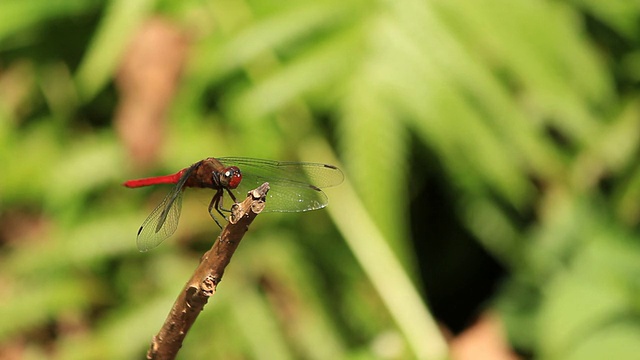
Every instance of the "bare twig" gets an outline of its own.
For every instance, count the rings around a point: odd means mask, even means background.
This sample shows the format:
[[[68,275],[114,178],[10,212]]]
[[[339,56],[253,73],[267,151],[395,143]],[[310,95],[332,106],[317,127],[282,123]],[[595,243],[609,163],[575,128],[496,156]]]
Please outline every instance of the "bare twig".
[[[249,192],[248,196],[244,201],[233,206],[229,222],[225,227],[211,249],[204,254],[199,265],[178,297],[158,334],[154,337],[147,355],[147,359],[174,359],[188,331],[208,300],[215,292],[218,284],[221,280],[225,269],[238,245],[253,220],[264,208],[266,194],[269,189],[269,184],[265,183],[256,189]]]

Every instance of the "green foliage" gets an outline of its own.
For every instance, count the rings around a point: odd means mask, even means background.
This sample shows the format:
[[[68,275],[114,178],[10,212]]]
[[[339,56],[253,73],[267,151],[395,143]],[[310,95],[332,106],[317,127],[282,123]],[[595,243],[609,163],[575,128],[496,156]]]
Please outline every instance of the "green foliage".
[[[6,0],[0,3],[0,355],[18,352],[22,358],[98,359],[141,358],[180,289],[218,230],[205,213],[206,196],[186,196],[179,231],[155,251],[139,255],[135,247],[135,231],[168,188],[129,191],[119,185],[126,178],[173,172],[207,156],[243,156],[333,163],[345,170],[346,183],[326,191],[331,200],[328,209],[311,213],[259,216],[234,257],[217,292],[189,334],[178,358],[326,359],[331,358],[447,358],[447,348],[421,295],[425,293],[418,270],[437,273],[415,249],[415,243],[431,241],[415,237],[414,231],[435,226],[424,219],[429,204],[422,195],[434,177],[443,182],[455,212],[455,222],[507,270],[505,278],[484,307],[499,312],[511,345],[538,358],[553,359],[632,358],[640,345],[640,238],[636,232],[640,214],[640,173],[636,159],[640,146],[640,104],[637,99],[640,9],[636,2],[509,0],[295,1],[58,1]],[[124,135],[109,119],[117,117],[123,85],[114,81],[137,30],[158,16],[182,31],[189,48],[166,118],[152,123],[165,131],[150,163],[138,163]]]

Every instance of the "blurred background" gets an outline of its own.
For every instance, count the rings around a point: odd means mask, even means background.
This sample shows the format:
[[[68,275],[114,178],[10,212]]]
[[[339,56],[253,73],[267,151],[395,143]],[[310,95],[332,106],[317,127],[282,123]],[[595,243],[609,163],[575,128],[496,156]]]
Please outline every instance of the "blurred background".
[[[211,191],[187,191],[177,233],[152,252],[138,253],[135,240],[138,227],[172,187],[129,189],[120,186],[127,179],[173,173],[209,156],[239,156],[336,164],[346,175],[342,185],[325,190],[331,201],[327,209],[306,213],[259,215],[226,270],[224,279],[188,335],[178,359],[629,359],[640,354],[640,3],[634,1],[454,0],[341,1],[147,0],[3,0],[0,11],[0,359],[142,359],[182,287],[219,232],[206,210]]]

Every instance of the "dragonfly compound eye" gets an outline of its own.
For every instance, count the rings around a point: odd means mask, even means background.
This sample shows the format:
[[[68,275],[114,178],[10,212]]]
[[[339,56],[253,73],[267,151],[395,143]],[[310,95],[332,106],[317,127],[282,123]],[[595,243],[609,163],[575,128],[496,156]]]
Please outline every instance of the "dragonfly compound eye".
[[[242,176],[239,168],[235,166],[232,166],[227,168],[223,174],[223,183],[227,185],[225,186],[230,189],[234,189],[238,187],[242,179]]]

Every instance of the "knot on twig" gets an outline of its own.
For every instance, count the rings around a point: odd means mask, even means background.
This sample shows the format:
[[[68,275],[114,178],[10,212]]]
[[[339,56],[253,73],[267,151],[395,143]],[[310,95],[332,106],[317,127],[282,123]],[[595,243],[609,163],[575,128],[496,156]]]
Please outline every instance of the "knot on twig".
[[[265,181],[262,185],[255,189],[250,191],[247,195],[252,197],[253,201],[251,204],[251,211],[257,214],[263,211],[265,206],[266,196],[269,190],[269,183]]]
[[[200,311],[204,306],[207,303],[209,295],[202,289],[194,285],[190,285],[186,290],[186,296],[185,301],[188,309],[198,311]]]
[[[208,275],[202,282],[201,286],[201,290],[204,296],[208,297],[212,296],[215,292],[217,284],[216,278],[212,275]]]
[[[232,205],[231,210],[231,215],[228,221],[232,224],[237,224],[242,218],[248,216],[250,211],[254,213],[254,214],[258,214],[263,211],[265,206],[266,196],[269,190],[269,184],[270,183],[266,182],[257,188],[248,192],[246,196],[252,200],[249,204],[249,207],[241,206],[245,204],[237,203]]]

